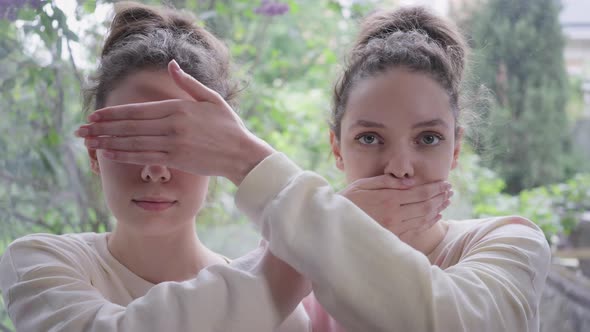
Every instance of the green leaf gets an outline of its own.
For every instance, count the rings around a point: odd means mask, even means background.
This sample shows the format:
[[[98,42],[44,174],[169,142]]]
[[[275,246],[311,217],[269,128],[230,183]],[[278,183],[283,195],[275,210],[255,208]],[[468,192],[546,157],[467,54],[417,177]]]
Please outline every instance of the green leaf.
[[[61,138],[59,134],[57,133],[55,129],[51,129],[48,134],[46,139],[48,143],[49,146],[59,146],[61,142]]]
[[[86,0],[83,4],[83,8],[86,13],[94,13],[96,9],[96,0]]]
[[[341,14],[342,10],[342,5],[337,1],[329,1],[327,8],[331,10],[338,13],[339,14]]]
[[[299,13],[300,8],[298,2],[294,0],[290,0],[287,2],[289,5],[289,10],[291,14],[295,15]]]
[[[34,9],[27,6],[19,10],[18,15],[18,19],[21,20],[27,21],[31,21],[35,20],[38,16],[38,12]]]

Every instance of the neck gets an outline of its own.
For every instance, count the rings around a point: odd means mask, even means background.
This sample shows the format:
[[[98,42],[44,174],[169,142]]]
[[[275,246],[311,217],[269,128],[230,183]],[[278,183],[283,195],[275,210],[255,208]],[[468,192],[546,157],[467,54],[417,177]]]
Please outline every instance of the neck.
[[[442,241],[447,233],[448,227],[445,223],[438,222],[428,229],[424,231],[419,233],[415,232],[408,232],[399,237],[401,240],[415,249],[419,251],[428,256]]]
[[[108,249],[115,258],[132,272],[145,280],[155,284],[166,281],[184,281],[195,277],[200,270],[207,266],[224,262],[223,258],[205,247],[199,240],[195,230],[194,223],[190,223],[190,229],[180,228],[171,233],[152,235],[142,234],[136,230],[126,228],[123,224],[118,224],[114,231],[108,236]]]

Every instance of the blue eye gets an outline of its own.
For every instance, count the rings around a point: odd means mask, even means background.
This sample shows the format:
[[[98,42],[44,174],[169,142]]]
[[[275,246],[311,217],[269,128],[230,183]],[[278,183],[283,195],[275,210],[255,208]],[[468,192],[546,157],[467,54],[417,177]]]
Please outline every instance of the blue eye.
[[[427,133],[425,134],[424,134],[419,137],[418,144],[426,145],[429,146],[436,145],[440,143],[440,141],[444,140],[444,137],[438,134],[431,133]]]
[[[367,145],[373,145],[380,144],[379,138],[374,134],[364,134],[362,135],[361,135],[356,138],[354,138],[362,144]]]

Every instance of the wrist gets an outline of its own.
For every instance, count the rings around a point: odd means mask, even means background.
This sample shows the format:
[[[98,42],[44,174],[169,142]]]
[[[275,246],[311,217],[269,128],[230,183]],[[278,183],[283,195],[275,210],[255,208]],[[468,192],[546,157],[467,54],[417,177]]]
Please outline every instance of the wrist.
[[[233,161],[230,173],[225,176],[238,187],[241,184],[244,178],[264,159],[276,151],[266,142],[250,133],[247,136],[239,146],[238,157]]]

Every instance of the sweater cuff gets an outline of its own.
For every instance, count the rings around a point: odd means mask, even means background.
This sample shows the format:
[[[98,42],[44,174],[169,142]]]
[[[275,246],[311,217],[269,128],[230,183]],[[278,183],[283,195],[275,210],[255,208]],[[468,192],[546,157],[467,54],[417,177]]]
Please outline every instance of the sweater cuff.
[[[260,230],[262,221],[261,217],[264,209],[293,178],[302,171],[298,166],[282,153],[274,153],[263,160],[251,171],[247,175],[238,188],[235,198],[236,205]]]

